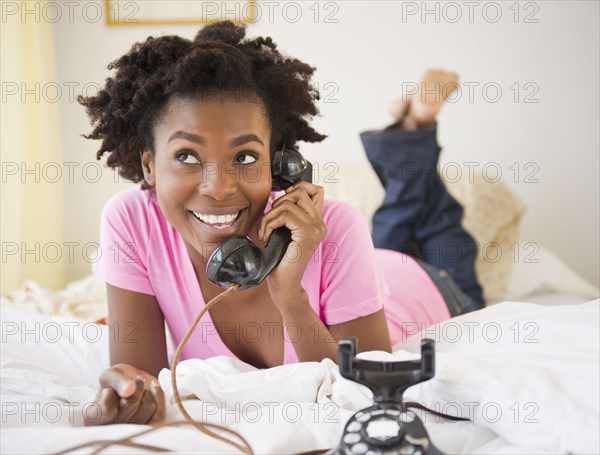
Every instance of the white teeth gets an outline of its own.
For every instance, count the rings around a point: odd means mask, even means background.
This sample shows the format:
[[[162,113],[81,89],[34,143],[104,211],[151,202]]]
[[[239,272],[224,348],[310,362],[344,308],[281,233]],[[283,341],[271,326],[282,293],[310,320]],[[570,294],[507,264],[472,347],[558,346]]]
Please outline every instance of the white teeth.
[[[217,228],[225,228],[232,224],[238,216],[239,212],[233,214],[221,215],[218,216],[214,215],[208,215],[202,214],[198,212],[192,212],[198,219],[207,224],[212,225]]]

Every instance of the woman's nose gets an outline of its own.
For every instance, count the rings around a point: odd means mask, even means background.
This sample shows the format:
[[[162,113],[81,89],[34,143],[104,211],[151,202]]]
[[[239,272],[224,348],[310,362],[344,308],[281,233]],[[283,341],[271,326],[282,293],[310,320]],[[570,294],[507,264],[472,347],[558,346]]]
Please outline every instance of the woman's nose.
[[[233,195],[237,190],[237,181],[234,170],[226,169],[225,165],[218,165],[210,163],[207,163],[202,174],[202,181],[199,188],[201,193],[216,200],[223,200]]]

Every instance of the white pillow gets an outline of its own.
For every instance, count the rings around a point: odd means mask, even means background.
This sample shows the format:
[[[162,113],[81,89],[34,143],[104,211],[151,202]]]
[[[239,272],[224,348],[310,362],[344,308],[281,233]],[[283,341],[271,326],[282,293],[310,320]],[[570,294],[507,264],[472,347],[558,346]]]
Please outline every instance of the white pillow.
[[[536,243],[530,242],[540,248],[531,257],[531,263],[523,260],[514,263],[504,300],[510,301],[521,300],[535,294],[550,293],[562,293],[579,296],[589,299],[596,299],[600,294],[600,289],[588,282],[569,267],[546,247]],[[526,245],[527,240],[523,240],[521,244]]]

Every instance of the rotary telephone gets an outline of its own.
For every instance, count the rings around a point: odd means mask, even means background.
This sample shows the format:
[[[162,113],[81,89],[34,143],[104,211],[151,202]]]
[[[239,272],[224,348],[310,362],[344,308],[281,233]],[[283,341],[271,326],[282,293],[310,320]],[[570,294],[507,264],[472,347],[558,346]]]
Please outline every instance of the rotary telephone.
[[[349,337],[338,342],[338,361],[340,374],[345,378],[366,386],[372,391],[374,404],[355,413],[346,424],[339,445],[326,455],[380,454],[443,455],[441,451],[433,445],[421,420],[403,401],[403,395],[406,389],[413,385],[433,378],[435,371],[435,349],[433,340],[423,339],[421,345],[421,359],[406,361],[382,362],[355,358],[357,350],[357,338]]]
[[[227,288],[235,283],[239,285],[239,290],[245,289],[259,285],[266,277],[279,263],[283,257],[291,240],[291,233],[287,228],[281,227],[273,231],[265,248],[258,248],[247,236],[234,236],[227,239],[218,247],[214,250],[207,263],[206,273],[210,281],[221,288]],[[312,164],[304,158],[296,148],[284,146],[281,150],[276,151],[271,161],[272,185],[272,191],[283,190],[292,186],[299,181],[312,182]]]

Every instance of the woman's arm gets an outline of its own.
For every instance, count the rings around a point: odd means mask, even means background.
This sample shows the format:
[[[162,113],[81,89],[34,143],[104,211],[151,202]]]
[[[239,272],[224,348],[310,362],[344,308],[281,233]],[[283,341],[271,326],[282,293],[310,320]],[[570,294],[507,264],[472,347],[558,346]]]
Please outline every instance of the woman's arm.
[[[165,397],[156,377],[161,369],[168,366],[164,324],[164,320],[158,304],[153,296],[126,290],[107,283],[109,331],[110,367],[102,372],[99,379],[100,389],[95,399],[99,411],[93,416],[84,416],[84,422],[86,426],[126,423],[148,424],[163,421],[166,414]]]
[[[286,306],[279,308],[288,331],[288,336],[293,345],[299,361],[320,361],[325,358],[329,358],[337,363],[337,341],[350,336],[357,337],[359,352],[377,350],[391,352],[391,347],[385,315],[383,309],[372,314],[339,324],[333,325],[327,328],[311,308],[305,291],[297,292],[298,298],[288,299]]]
[[[107,283],[108,306],[110,359],[111,365],[123,363],[131,365],[156,377],[162,368],[168,368],[168,364],[164,318],[157,301],[154,296],[126,290]]]
[[[259,237],[266,240],[274,228],[285,226],[291,231],[295,254],[287,255],[266,279],[271,297],[288,329],[288,336],[300,361],[319,361],[326,357],[337,361],[337,341],[348,336],[358,337],[360,351],[373,350],[391,351],[387,322],[381,304],[387,295],[387,288],[377,270],[372,242],[366,223],[355,209],[341,205],[328,216],[328,225],[324,221],[322,215],[324,192],[323,187],[300,181],[274,202],[271,210],[262,219],[259,231]],[[336,255],[333,261],[321,261],[321,309],[323,314],[316,314],[309,302],[308,295],[301,282],[305,270],[316,248],[328,234],[329,243],[336,246]],[[328,327],[321,319],[325,321],[345,321]],[[351,311],[342,307],[352,302],[356,301]]]
[[[329,329],[336,342],[348,337],[356,337],[358,340],[357,348],[358,352],[363,352],[377,350],[391,352],[392,348],[384,309],[381,309],[376,312],[347,322],[330,326]]]

